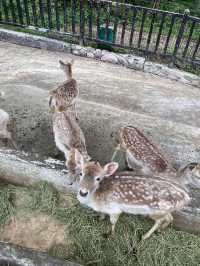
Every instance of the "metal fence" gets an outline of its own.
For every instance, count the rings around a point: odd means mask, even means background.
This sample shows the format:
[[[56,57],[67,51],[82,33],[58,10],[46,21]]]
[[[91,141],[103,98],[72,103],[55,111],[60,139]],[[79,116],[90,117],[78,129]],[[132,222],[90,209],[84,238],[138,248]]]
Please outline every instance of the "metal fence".
[[[157,55],[168,58],[174,63],[177,59],[189,63],[193,66],[200,66],[200,18],[192,17],[186,10],[183,14],[170,12],[122,3],[118,1],[78,0],[0,0],[0,23],[22,26],[33,26],[39,30],[43,29],[58,33],[58,36],[69,35],[78,38],[81,43],[92,41],[96,43],[101,43],[113,46],[120,47],[137,52],[141,52],[146,55],[150,54]]]

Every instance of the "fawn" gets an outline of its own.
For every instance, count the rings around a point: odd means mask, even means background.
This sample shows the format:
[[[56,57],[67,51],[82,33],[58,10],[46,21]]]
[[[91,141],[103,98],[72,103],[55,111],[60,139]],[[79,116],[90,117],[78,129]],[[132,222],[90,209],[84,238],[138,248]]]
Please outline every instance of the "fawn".
[[[90,159],[90,157],[87,152],[84,135],[79,125],[74,117],[71,113],[70,111],[64,111],[62,112],[57,112],[53,113],[53,129],[56,146],[57,146],[59,150],[63,152],[65,156],[67,168],[72,171],[72,175],[75,170],[75,167],[73,171],[73,165],[76,165],[73,163],[74,157],[74,149],[77,149],[82,155],[85,161],[91,160]]]
[[[7,143],[11,148],[17,149],[16,145],[13,139],[12,132],[13,134],[14,125],[13,121],[11,121],[8,113],[1,109],[0,110],[0,138],[6,145],[7,147]]]
[[[150,141],[140,130],[135,127],[129,126],[125,126],[120,129],[119,140],[119,144],[115,150],[111,160],[113,161],[116,154],[119,149],[125,152],[126,163],[130,169],[134,169],[136,167],[144,174],[159,174],[165,172],[167,173],[168,171],[172,172],[176,171],[170,164],[157,147],[157,146],[150,142]]]
[[[112,225],[112,233],[114,234],[115,225],[121,213],[126,213],[138,215],[138,214],[148,216],[156,222],[151,229],[142,237],[143,240],[149,238],[155,230],[163,229],[169,225],[173,221],[172,212],[180,209],[189,203],[190,198],[186,190],[181,186],[166,179],[159,177],[158,179],[150,176],[143,175],[134,175],[133,172],[122,172],[118,174],[115,174],[118,168],[118,163],[114,162],[108,163],[103,167],[97,162],[92,161],[85,163],[81,154],[76,149],[76,162],[81,164],[80,168],[82,169],[79,185],[79,189],[77,197],[79,202],[89,207],[98,212],[110,215],[110,221]]]
[[[113,160],[118,150],[122,149],[125,153],[127,163],[129,168],[135,170],[134,167],[139,167],[139,172],[140,174],[161,176],[162,177],[178,183],[183,186],[189,185],[189,184],[199,188],[200,186],[200,164],[196,163],[190,163],[184,167],[181,167],[178,171],[174,168],[171,165],[155,145],[151,143],[145,135],[138,129],[134,127],[130,126],[125,126],[120,129],[120,143],[116,149],[113,155],[112,160]]]
[[[61,112],[66,110],[70,108],[71,107],[74,112],[76,119],[78,119],[76,110],[75,101],[76,97],[77,97],[79,92],[78,91],[77,84],[76,80],[72,78],[72,66],[74,61],[72,60],[71,62],[65,63],[61,60],[59,61],[61,69],[65,72],[67,79],[64,83],[60,85],[55,89],[50,91],[50,95],[49,104],[50,108],[53,112],[55,111],[59,111]]]

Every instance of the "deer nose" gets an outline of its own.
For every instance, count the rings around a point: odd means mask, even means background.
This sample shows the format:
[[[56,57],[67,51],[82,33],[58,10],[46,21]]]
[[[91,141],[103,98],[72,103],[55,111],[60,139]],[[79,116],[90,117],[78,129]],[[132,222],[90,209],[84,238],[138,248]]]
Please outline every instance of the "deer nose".
[[[88,193],[87,191],[85,192],[84,193],[81,189],[79,192],[80,196],[85,197],[89,194]]]

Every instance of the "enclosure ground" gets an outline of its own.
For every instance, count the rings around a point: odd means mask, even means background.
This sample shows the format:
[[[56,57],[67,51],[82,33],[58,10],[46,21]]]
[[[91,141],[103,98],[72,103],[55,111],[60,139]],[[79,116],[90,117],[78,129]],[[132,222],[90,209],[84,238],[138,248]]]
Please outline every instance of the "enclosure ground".
[[[0,41],[0,100],[1,108],[5,109],[16,121],[16,139],[18,148],[35,154],[39,157],[60,156],[55,148],[52,131],[51,115],[48,109],[48,91],[64,80],[64,75],[58,67],[58,59],[66,60],[75,59],[74,70],[74,76],[77,80],[80,92],[78,104],[79,121],[86,137],[86,141],[90,155],[103,163],[108,162],[116,145],[117,133],[121,125],[130,124],[140,128],[165,152],[173,164],[178,165],[193,161],[199,161],[200,157],[200,110],[200,90],[196,88],[146,73],[134,71],[120,66],[100,62],[90,59],[77,57],[63,53],[46,51],[7,43]],[[56,255],[87,265],[160,265],[200,265],[200,240],[198,236],[176,231],[172,228],[168,228],[164,234],[156,234],[149,240],[143,243],[140,242],[141,236],[152,224],[148,219],[124,215],[119,219],[115,239],[105,238],[105,233],[110,229],[108,220],[100,221],[95,213],[79,205],[75,199],[62,197],[53,189],[43,184],[34,189],[27,189],[5,185],[1,185],[0,210],[0,216],[2,235],[6,239],[18,243],[20,237],[13,228],[24,228],[23,233],[31,232],[39,237],[32,243],[25,243],[28,237],[23,239],[23,245],[49,251]],[[44,240],[46,239],[45,230],[49,238],[49,246]],[[199,209],[199,200],[194,205]],[[49,226],[44,229],[44,223]],[[58,234],[53,234],[58,229]],[[30,227],[33,222],[35,226]],[[66,206],[66,202],[71,202]]]

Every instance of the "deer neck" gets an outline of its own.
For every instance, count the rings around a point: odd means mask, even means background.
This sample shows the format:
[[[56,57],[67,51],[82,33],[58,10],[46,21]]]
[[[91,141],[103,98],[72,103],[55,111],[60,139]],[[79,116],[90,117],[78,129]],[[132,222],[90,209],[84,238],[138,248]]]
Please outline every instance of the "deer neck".
[[[72,68],[73,67],[69,66],[68,69],[65,70],[65,72],[67,80],[71,80],[72,78]]]

